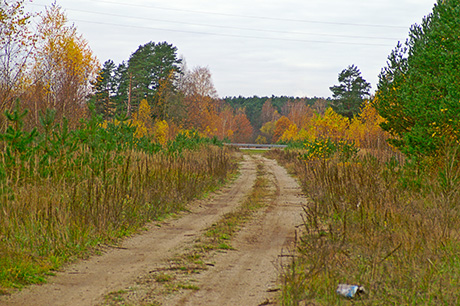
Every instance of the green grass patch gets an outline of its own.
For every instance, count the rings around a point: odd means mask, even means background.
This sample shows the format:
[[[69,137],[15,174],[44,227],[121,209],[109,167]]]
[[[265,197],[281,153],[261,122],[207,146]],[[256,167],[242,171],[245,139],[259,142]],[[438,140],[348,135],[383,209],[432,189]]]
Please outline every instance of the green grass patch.
[[[155,275],[155,281],[159,282],[160,283],[165,283],[170,281],[175,278],[171,275],[164,273],[159,273]]]
[[[189,290],[193,290],[196,291],[200,289],[197,285],[190,284],[186,283],[188,284],[179,284],[178,283],[177,288]]]
[[[269,194],[267,188],[268,184],[268,180],[264,175],[265,171],[262,164],[258,162],[257,169],[257,177],[252,190],[248,197],[235,211],[225,214],[218,222],[214,224],[206,231],[204,236],[207,237],[208,246],[212,245],[214,249],[233,249],[231,246],[229,241],[244,223],[249,220],[253,213],[253,212],[268,204],[266,200]]]

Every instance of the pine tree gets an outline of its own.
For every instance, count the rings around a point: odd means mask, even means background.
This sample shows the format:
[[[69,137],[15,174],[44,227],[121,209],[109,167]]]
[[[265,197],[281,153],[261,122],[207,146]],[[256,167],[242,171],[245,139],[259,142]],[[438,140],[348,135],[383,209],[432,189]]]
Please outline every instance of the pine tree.
[[[400,44],[393,50],[388,59],[388,66],[384,68],[379,77],[378,89],[374,103],[375,107],[386,122],[381,125],[383,129],[390,132],[393,137],[392,143],[411,157],[436,155],[447,144],[454,144],[460,142],[460,34],[460,2],[456,0],[440,0],[434,7],[432,13],[425,17],[420,25],[415,24],[411,27],[408,40],[404,45]]]
[[[139,104],[142,99],[146,99],[155,110],[158,102],[156,98],[161,97],[157,92],[161,84],[165,87],[173,87],[174,82],[174,77],[170,77],[175,73],[179,73],[181,60],[177,56],[177,48],[172,45],[165,42],[159,43],[150,42],[139,47],[130,57],[128,61],[129,93],[128,99],[134,111],[136,111]],[[171,86],[164,85],[165,82],[169,82]],[[167,101],[161,101],[163,104]]]
[[[111,60],[107,60],[102,67],[98,73],[98,76],[95,84],[94,85],[94,90],[95,92],[92,100],[95,105],[96,112],[102,115],[105,120],[112,118],[115,113],[115,103],[113,100],[116,88],[114,77],[115,63]]]
[[[360,108],[366,97],[370,96],[370,84],[363,79],[359,70],[355,65],[351,65],[340,73],[338,77],[339,85],[329,87],[333,94],[334,102],[334,109],[337,113],[351,118],[359,112]]]

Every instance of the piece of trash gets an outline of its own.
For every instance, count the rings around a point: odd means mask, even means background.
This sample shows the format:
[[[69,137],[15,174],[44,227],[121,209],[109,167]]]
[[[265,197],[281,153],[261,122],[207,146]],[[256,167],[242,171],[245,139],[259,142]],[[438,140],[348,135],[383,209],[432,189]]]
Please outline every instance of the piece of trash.
[[[348,298],[353,298],[362,294],[365,294],[366,292],[363,286],[353,285],[343,284],[339,284],[336,291],[337,293],[338,294]]]

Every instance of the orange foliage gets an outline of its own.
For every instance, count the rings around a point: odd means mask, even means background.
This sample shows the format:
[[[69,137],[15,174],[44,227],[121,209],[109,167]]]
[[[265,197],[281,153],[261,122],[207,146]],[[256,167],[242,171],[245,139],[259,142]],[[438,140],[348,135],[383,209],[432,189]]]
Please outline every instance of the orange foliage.
[[[313,121],[316,116],[315,117],[315,112],[312,107],[308,106],[307,105],[301,117],[301,119],[300,123],[298,126],[302,128],[307,128],[311,126]]]
[[[187,112],[187,116],[184,123],[187,129],[195,128],[204,135],[209,137],[216,136],[221,139],[228,138],[234,141],[242,142],[249,141],[252,137],[253,129],[243,110],[239,110],[235,111],[229,107],[223,106],[223,102],[219,99],[211,78],[211,74],[208,68],[198,67],[190,72],[186,70],[184,78],[181,82],[179,87],[185,96],[184,102]]]
[[[371,103],[365,103],[357,117],[354,118],[351,123],[349,129],[347,133],[347,138],[355,142],[358,147],[365,148],[379,148],[387,143],[385,141],[388,137],[387,133],[383,131],[380,127],[380,125],[384,120],[377,112]]]
[[[235,114],[234,122],[233,141],[236,142],[240,142],[242,143],[251,141],[253,133],[253,129],[250,122],[247,117],[245,113],[244,109],[239,109],[236,115]]]
[[[291,120],[284,116],[283,116],[278,120],[276,121],[275,126],[274,132],[272,140],[274,143],[278,142],[278,141],[287,129],[293,124]]]
[[[290,102],[292,101],[287,102],[286,106],[287,110],[287,117],[297,126],[301,126],[302,124],[303,118],[307,112],[307,107],[304,101],[302,100],[298,102]]]
[[[220,121],[220,125],[218,127],[218,137],[221,139],[228,138],[232,139],[234,132],[234,117],[233,110],[229,107],[225,107],[219,114]]]
[[[187,111],[186,126],[189,128],[195,128],[200,132],[205,133],[209,136],[213,136],[219,133],[220,118],[217,111],[221,102],[217,97],[217,93],[212,82],[211,74],[208,68],[201,67],[197,67],[192,71],[186,71],[184,79],[181,85],[181,89],[185,95],[184,101]]]

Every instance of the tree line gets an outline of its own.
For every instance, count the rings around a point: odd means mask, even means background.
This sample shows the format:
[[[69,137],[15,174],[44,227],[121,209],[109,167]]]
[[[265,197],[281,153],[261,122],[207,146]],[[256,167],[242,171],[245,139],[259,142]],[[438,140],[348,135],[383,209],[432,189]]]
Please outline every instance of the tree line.
[[[24,120],[28,127],[40,126],[40,115],[48,109],[56,109],[56,121],[67,118],[71,127],[77,126],[80,119],[89,116],[88,105],[94,104],[96,113],[106,121],[127,120],[151,134],[156,134],[155,126],[162,126],[169,138],[182,129],[195,129],[205,135],[240,142],[254,141],[260,134],[260,129],[267,120],[263,107],[268,100],[279,114],[287,116],[293,105],[311,106],[318,114],[322,114],[328,106],[334,105],[333,100],[321,98],[275,97],[229,97],[220,99],[214,87],[210,70],[206,67],[196,67],[190,70],[183,59],[178,56],[176,47],[166,42],[149,42],[138,47],[127,60],[117,64],[108,59],[101,66],[85,40],[77,31],[75,25],[69,25],[65,12],[56,3],[37,14],[31,14],[25,11],[24,0],[1,3],[2,19],[0,85],[0,110],[11,110],[18,101],[23,109],[29,109],[29,114]],[[35,19],[39,25],[33,30],[31,24]]]
[[[422,24],[411,26],[409,38],[405,44],[399,43],[388,59],[388,64],[382,71],[375,96],[370,96],[370,85],[362,76],[357,66],[351,65],[338,74],[338,84],[330,87],[332,98],[262,97],[228,97],[220,99],[214,87],[209,67],[197,67],[188,69],[184,59],[177,56],[177,47],[165,42],[149,42],[138,47],[127,60],[116,65],[111,59],[100,65],[87,43],[74,26],[68,24],[66,15],[60,6],[54,4],[36,15],[25,12],[23,0],[1,2],[0,69],[0,110],[11,110],[17,101],[30,112],[25,120],[26,126],[38,126],[41,114],[47,109],[55,109],[57,121],[67,117],[70,126],[76,126],[82,117],[88,116],[88,102],[94,104],[96,113],[106,120],[130,120],[154,135],[156,126],[161,126],[162,133],[170,137],[182,129],[195,129],[204,135],[241,142],[258,140],[267,142],[278,141],[286,130],[294,131],[296,127],[290,125],[277,137],[268,133],[280,118],[286,117],[301,130],[308,117],[325,115],[329,107],[337,114],[352,123],[370,103],[383,119],[381,126],[390,136],[392,144],[410,156],[435,154],[446,143],[455,144],[458,140],[458,103],[459,99],[458,70],[457,7],[455,1],[442,1],[435,5],[433,12],[423,20]],[[37,25],[34,29],[30,26],[34,19]]]

